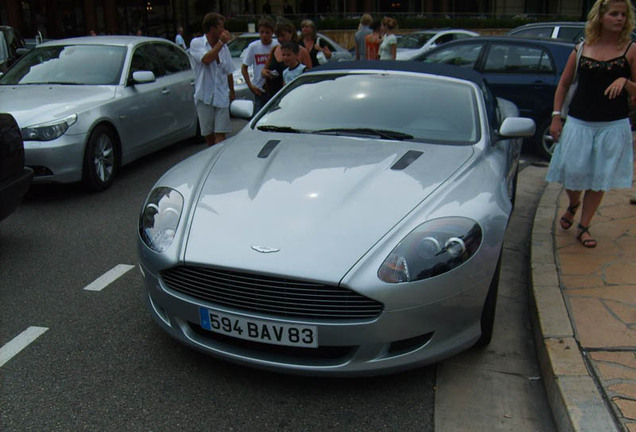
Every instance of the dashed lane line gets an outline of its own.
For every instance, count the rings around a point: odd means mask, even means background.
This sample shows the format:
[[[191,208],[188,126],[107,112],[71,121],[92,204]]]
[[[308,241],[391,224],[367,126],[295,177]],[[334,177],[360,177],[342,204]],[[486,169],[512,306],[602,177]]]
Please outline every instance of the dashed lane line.
[[[45,327],[30,326],[25,330],[5,345],[0,348],[0,367],[1,367],[45,332],[49,329]]]
[[[85,287],[84,286],[84,290],[91,291],[101,291],[117,279],[122,276],[127,272],[136,267],[132,265],[119,264],[98,278],[90,284]]]

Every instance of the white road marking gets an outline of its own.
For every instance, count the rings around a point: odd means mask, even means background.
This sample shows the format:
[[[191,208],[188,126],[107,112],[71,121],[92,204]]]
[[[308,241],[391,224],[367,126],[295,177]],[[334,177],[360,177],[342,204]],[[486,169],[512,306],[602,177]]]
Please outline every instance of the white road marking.
[[[120,277],[135,267],[136,266],[131,265],[119,264],[98,278],[90,284],[84,288],[84,290],[91,291],[100,291]]]
[[[0,349],[0,367],[6,363],[41,335],[49,329],[45,327],[41,327],[31,326],[25,330]]]

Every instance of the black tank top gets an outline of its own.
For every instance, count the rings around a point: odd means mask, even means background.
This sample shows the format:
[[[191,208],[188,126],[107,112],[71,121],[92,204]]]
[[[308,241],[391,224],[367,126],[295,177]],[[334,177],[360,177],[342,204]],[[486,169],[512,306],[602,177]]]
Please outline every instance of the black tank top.
[[[610,99],[603,93],[610,84],[620,77],[631,78],[631,68],[625,55],[632,43],[630,43],[622,56],[606,61],[600,61],[582,55],[578,68],[578,86],[571,103],[568,115],[581,120],[595,122],[620,120],[628,117],[628,95],[626,91],[614,99]]]
[[[279,91],[283,86],[283,72],[286,68],[283,62],[279,62],[276,57],[272,51],[271,60],[267,68],[271,71],[275,71],[274,70],[278,72],[278,76],[268,81],[268,91],[272,96]]]

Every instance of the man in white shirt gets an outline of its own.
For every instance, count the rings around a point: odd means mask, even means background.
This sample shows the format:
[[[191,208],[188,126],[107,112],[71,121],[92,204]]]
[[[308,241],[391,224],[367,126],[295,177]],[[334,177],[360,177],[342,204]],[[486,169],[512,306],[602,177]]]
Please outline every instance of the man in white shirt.
[[[269,96],[264,88],[266,80],[261,73],[266,65],[268,57],[272,48],[278,45],[278,42],[272,40],[275,24],[271,18],[266,17],[259,20],[258,24],[258,28],[260,39],[253,42],[247,47],[241,70],[247,86],[251,90],[255,97],[254,114],[256,113],[267,103]],[[253,67],[253,78],[249,77],[249,66]]]
[[[191,41],[190,54],[193,61],[195,76],[195,92],[194,96],[201,132],[209,146],[224,140],[227,133],[231,133],[231,126],[229,106],[234,97],[233,78],[232,79],[233,63],[229,49],[226,44],[230,39],[230,33],[224,29],[224,17],[217,13],[208,13],[203,20],[203,29],[204,35]]]
[[[175,43],[180,47],[186,51],[187,47],[185,41],[183,37],[183,29],[180,25],[177,30],[177,34],[175,38]]]

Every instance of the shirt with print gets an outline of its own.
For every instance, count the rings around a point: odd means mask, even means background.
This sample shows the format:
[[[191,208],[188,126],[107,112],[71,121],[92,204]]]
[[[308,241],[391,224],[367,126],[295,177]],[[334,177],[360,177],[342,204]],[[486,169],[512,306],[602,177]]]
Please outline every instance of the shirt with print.
[[[212,49],[205,35],[191,40],[190,54],[195,75],[195,90],[194,97],[209,105],[222,108],[228,107],[230,103],[228,79],[228,75],[233,72],[234,66],[229,48],[224,44],[218,55],[218,61],[213,61],[209,64],[205,65],[202,61],[205,54]]]
[[[271,45],[264,45],[260,39],[249,44],[246,50],[246,53],[243,62],[244,65],[253,67],[253,78],[251,78],[251,83],[262,90],[265,83],[265,78],[262,77],[261,72],[266,65],[269,54],[272,48],[279,44],[277,41],[272,41]]]

